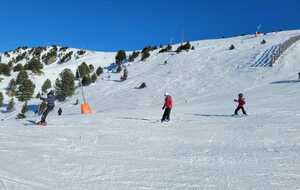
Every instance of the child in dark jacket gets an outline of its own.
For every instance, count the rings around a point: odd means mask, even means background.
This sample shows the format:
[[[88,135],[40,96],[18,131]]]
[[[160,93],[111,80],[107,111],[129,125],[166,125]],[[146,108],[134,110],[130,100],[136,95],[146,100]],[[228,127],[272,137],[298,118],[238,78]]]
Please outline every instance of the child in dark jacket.
[[[37,123],[41,125],[46,125],[46,119],[49,113],[49,112],[53,110],[55,106],[55,102],[56,98],[54,94],[54,91],[52,90],[47,94],[47,98],[45,98],[41,97],[40,99],[47,102],[47,107],[45,111],[44,111],[42,115],[41,120],[41,121]]]
[[[58,115],[61,116],[62,114],[62,110],[61,106],[58,110]]]
[[[244,98],[242,93],[241,92],[238,96],[238,99],[233,100],[236,102],[238,102],[238,106],[235,110],[234,115],[238,115],[239,110],[241,109],[244,115],[247,115],[246,110],[245,112],[244,106],[246,103],[245,98]]]

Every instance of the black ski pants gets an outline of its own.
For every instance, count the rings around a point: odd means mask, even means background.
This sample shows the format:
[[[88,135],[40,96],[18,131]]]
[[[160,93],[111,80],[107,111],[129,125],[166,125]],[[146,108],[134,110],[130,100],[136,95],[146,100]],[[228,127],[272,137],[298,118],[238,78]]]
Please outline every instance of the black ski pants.
[[[41,122],[44,123],[45,122],[48,115],[50,111],[52,111],[54,108],[54,106],[47,106],[46,110],[44,111],[42,117],[41,118]]]
[[[170,119],[171,108],[165,108],[165,110],[161,120],[162,122],[167,120],[168,122]]]
[[[241,109],[244,115],[246,115],[247,114],[244,108],[245,107],[239,106],[238,106],[235,111],[234,114],[237,115],[240,109]]]

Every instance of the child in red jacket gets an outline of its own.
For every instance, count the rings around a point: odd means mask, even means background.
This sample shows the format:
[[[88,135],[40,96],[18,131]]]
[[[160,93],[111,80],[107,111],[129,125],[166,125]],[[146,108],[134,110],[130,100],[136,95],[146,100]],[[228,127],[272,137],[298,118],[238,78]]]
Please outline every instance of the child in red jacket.
[[[247,115],[246,110],[245,112],[244,106],[246,103],[245,98],[244,98],[242,93],[241,92],[238,96],[238,100],[234,99],[236,100],[233,101],[238,102],[238,106],[235,111],[234,114],[234,115],[238,115],[238,111],[241,109],[244,115]]]
[[[171,96],[166,92],[165,95],[165,101],[163,106],[162,109],[165,110],[163,115],[161,121],[162,122],[166,121],[167,123],[170,119],[170,116],[171,110],[173,106],[173,101]]]

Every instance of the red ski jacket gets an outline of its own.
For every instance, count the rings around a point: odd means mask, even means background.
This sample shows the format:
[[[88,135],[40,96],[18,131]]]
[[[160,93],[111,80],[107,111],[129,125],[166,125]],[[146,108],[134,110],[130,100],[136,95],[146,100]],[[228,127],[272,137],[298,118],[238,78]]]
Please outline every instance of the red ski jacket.
[[[246,103],[245,98],[240,98],[236,101],[238,102],[238,107],[243,107]]]
[[[167,97],[166,95],[164,106],[164,108],[170,108],[170,110],[173,106],[173,101],[171,96],[169,94]]]

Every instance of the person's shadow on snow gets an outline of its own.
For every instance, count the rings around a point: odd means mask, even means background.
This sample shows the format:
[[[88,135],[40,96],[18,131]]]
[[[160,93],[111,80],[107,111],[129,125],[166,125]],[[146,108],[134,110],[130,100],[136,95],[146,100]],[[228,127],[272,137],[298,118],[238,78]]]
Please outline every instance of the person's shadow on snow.
[[[295,83],[299,83],[300,81],[300,80],[283,80],[281,81],[275,81],[270,83],[273,84],[284,84]]]
[[[234,115],[230,114],[198,114],[188,113],[184,115],[191,115],[201,117],[231,117]]]

